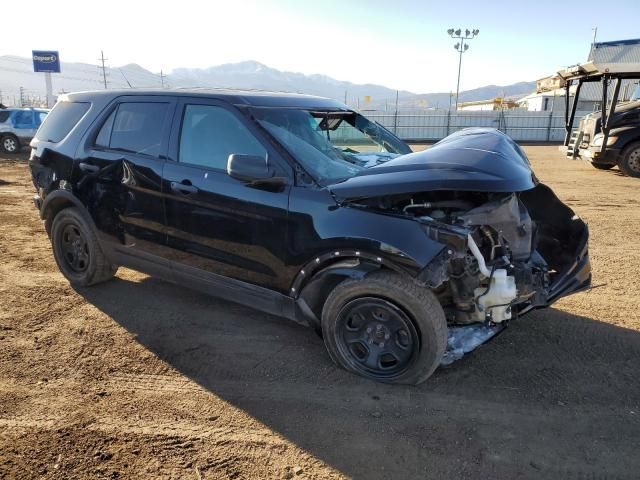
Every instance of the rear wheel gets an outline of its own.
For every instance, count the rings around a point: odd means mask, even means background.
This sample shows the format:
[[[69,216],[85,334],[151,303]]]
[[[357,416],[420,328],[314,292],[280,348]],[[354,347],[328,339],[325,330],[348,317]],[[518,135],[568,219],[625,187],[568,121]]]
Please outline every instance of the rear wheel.
[[[18,139],[15,135],[7,134],[0,137],[0,149],[2,152],[11,154],[16,153],[20,150],[20,143]]]
[[[78,208],[73,207],[61,210],[53,219],[51,230],[51,239],[55,260],[61,272],[74,287],[85,287],[105,281],[113,277],[117,271],[117,267],[110,264],[100,246],[93,230]]]
[[[391,383],[417,384],[427,379],[438,366],[445,351],[447,340],[447,327],[444,312],[433,293],[394,273],[388,272],[376,272],[363,279],[348,279],[339,284],[331,293],[325,303],[322,315],[322,328],[325,344],[333,360],[345,369],[376,381]]]
[[[619,164],[620,169],[625,175],[633,177],[640,177],[640,142],[635,142],[627,147],[624,151],[621,160]]]
[[[616,166],[612,164],[595,163],[591,163],[592,166],[597,169],[602,170],[609,170]]]

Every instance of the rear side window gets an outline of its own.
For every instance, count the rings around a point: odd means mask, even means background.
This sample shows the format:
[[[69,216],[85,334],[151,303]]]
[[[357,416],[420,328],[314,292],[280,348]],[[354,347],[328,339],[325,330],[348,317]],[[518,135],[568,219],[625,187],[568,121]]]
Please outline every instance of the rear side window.
[[[110,115],[102,126],[96,138],[95,145],[99,147],[146,155],[159,156],[162,139],[163,127],[169,105],[165,103],[132,103],[121,103],[115,111]]]
[[[0,111],[0,123],[4,123],[5,122],[9,119],[11,112],[9,111]]]
[[[90,103],[70,102],[59,102],[54,107],[51,112],[47,115],[45,120],[36,134],[37,139],[56,143],[60,141],[69,134],[69,133],[89,109]]]
[[[95,146],[103,148],[108,148],[111,140],[111,134],[113,127],[113,123],[117,110],[116,108],[109,116],[105,122],[102,126],[96,138]]]
[[[24,127],[25,126],[29,126],[29,127],[33,125],[33,112],[25,110],[26,111],[18,111],[14,118],[14,123],[16,127],[20,126]]]

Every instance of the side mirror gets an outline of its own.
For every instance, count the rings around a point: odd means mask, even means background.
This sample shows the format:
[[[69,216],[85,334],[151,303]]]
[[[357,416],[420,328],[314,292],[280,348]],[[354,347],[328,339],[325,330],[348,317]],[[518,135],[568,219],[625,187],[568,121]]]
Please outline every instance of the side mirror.
[[[227,172],[230,177],[246,182],[263,181],[272,177],[276,174],[273,169],[269,166],[266,158],[256,155],[236,154],[232,154],[228,156],[227,168]]]

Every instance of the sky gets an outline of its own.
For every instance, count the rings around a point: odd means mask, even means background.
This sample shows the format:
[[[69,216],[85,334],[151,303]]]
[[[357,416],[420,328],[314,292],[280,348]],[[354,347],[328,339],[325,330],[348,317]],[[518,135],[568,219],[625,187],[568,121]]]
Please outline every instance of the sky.
[[[122,1],[23,0],[3,5],[3,18],[25,18],[24,12],[31,12],[29,19],[44,19],[42,28],[30,28],[23,22],[4,22],[0,53],[30,57],[32,49],[59,50],[61,61],[97,64],[102,49],[111,67],[135,63],[155,72],[170,72],[174,67],[205,68],[225,63],[255,60],[277,69],[312,74],[320,74],[355,83],[372,83],[416,93],[455,91],[458,69],[458,55],[447,32],[448,28],[479,29],[479,35],[470,42],[470,49],[463,55],[461,91],[492,84],[501,85],[533,80],[553,73],[560,68],[586,60],[596,26],[598,41],[640,37],[640,0],[617,0],[610,9],[603,1],[518,1],[458,0],[454,2],[423,0],[273,0],[251,1],[238,0]]]

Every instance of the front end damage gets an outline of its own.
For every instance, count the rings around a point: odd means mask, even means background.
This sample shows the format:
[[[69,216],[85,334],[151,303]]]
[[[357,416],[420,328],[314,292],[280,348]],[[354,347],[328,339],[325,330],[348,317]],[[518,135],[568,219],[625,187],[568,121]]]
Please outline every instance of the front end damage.
[[[591,276],[587,247],[588,231],[586,224],[558,199],[548,187],[540,183],[530,190],[510,193],[462,192],[441,191],[395,195],[360,201],[360,205],[395,214],[409,216],[420,223],[429,237],[445,245],[444,250],[418,274],[418,281],[435,292],[445,312],[449,327],[449,343],[442,365],[449,364],[500,332],[509,321],[536,308],[549,306],[559,298],[590,287]]]
[[[402,156],[371,168],[329,188],[338,200],[389,215],[408,217],[419,223],[429,238],[443,245],[442,250],[424,266],[417,276],[417,281],[436,294],[446,315],[449,328],[449,343],[443,364],[450,363],[501,331],[509,321],[534,309],[548,306],[562,297],[590,287],[591,275],[588,253],[588,230],[586,224],[545,185],[538,181],[524,152],[512,139],[496,129],[463,129],[447,137],[426,150]]]

